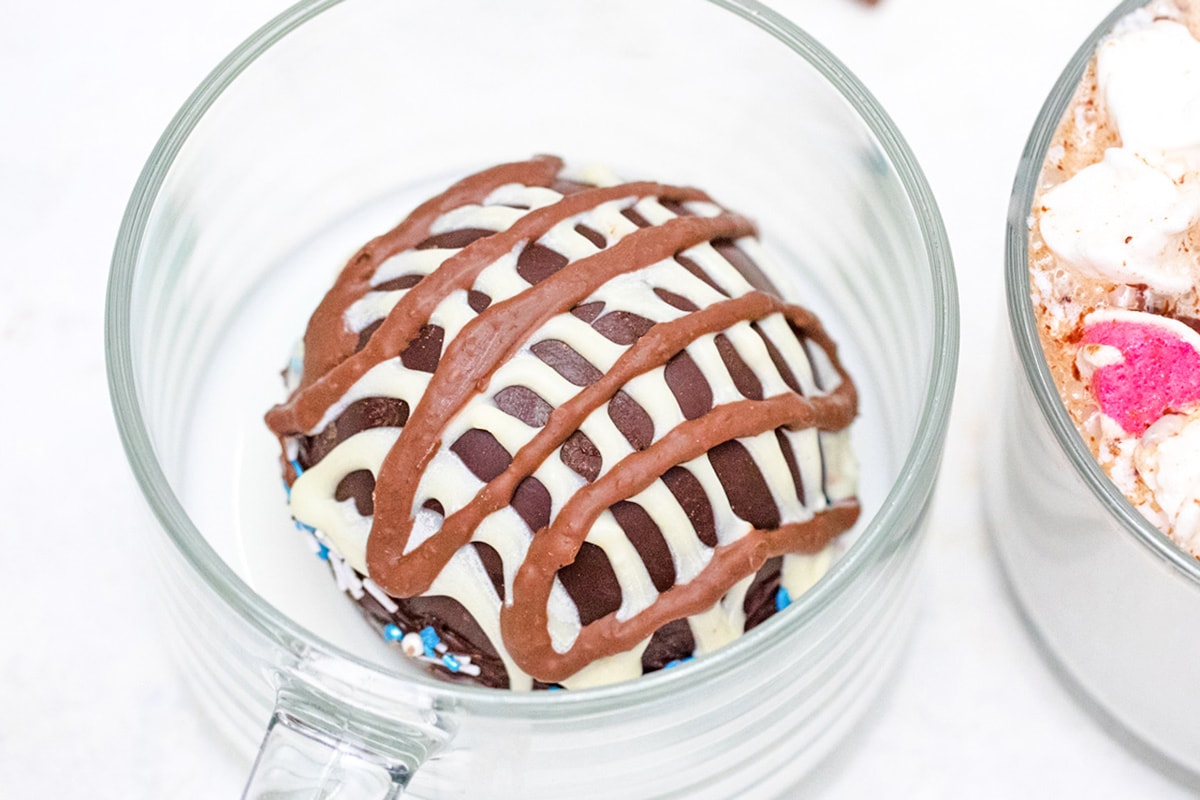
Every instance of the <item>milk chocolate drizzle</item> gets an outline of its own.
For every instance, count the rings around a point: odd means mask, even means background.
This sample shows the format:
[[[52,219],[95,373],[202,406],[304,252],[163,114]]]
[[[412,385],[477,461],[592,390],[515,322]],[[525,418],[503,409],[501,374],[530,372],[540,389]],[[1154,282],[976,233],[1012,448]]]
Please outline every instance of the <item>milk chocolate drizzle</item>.
[[[835,501],[806,520],[752,532],[715,548],[710,562],[693,580],[666,588],[649,607],[624,620],[615,611],[584,626],[569,649],[559,653],[550,642],[547,605],[557,572],[573,562],[593,523],[606,509],[643,491],[671,468],[701,456],[721,443],[782,428],[836,431],[845,428],[856,414],[856,389],[836,358],[836,348],[812,313],[755,290],[651,326],[625,350],[609,371],[551,412],[545,424],[466,505],[445,518],[439,531],[409,551],[419,480],[441,447],[444,430],[471,399],[487,389],[493,373],[515,355],[541,325],[577,306],[613,278],[671,258],[694,245],[754,235],[752,223],[727,211],[711,217],[681,216],[631,232],[615,244],[566,265],[515,296],[489,304],[446,345],[426,390],[412,411],[377,475],[367,561],[370,577],[396,598],[422,595],[486,516],[510,504],[517,487],[631,379],[663,365],[699,337],[778,313],[784,315],[800,338],[826,351],[841,380],[825,395],[806,397],[795,391],[720,405],[664,434],[646,448],[628,455],[575,494],[549,523],[535,533],[500,619],[504,644],[519,667],[542,681],[561,681],[599,657],[631,649],[667,622],[710,609],[737,581],[756,572],[769,558],[788,553],[815,553],[852,524],[860,511],[856,500]],[[309,323],[302,382],[287,402],[269,411],[266,421],[280,438],[308,435],[353,384],[375,365],[398,356],[420,333],[438,304],[455,290],[470,290],[482,270],[504,256],[530,246],[556,224],[613,200],[655,198],[667,205],[710,200],[700,191],[645,182],[574,190],[551,205],[529,211],[508,229],[471,241],[408,291],[359,350],[359,334],[347,330],[341,317],[350,304],[371,289],[370,278],[381,262],[424,241],[438,216],[461,205],[480,202],[502,184],[553,187],[562,165],[557,158],[541,157],[477,173],[421,206],[395,230],[370,242],[351,260]]]

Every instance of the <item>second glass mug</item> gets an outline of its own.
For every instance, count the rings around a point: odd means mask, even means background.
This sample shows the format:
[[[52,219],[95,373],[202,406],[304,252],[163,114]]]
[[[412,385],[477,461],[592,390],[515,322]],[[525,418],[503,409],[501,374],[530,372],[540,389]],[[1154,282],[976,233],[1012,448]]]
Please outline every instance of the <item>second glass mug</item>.
[[[520,3],[315,0],[301,3],[263,28],[212,72],[164,133],[134,192],[116,244],[106,320],[111,392],[126,451],[155,519],[149,523],[180,664],[214,718],[258,756],[247,797],[562,797],[712,797],[784,795],[862,719],[897,656],[911,618],[913,566],[944,441],[957,356],[957,305],[948,243],[932,196],[909,150],[869,93],[811,37],[752,0],[638,2]],[[425,191],[479,166],[526,157],[537,151],[608,163],[623,174],[692,182],[751,215],[788,268],[771,276],[783,295],[819,310],[861,387],[862,413],[856,443],[863,466],[864,521],[853,544],[819,584],[775,617],[715,654],[632,682],[579,692],[516,693],[442,683],[383,652],[311,557],[298,561],[261,413],[279,397],[278,369],[341,258],[398,219]]]
[[[1043,354],[1030,288],[1029,220],[1044,161],[1096,48],[1122,18],[1145,4],[1145,0],[1126,0],[1118,4],[1079,47],[1056,82],[1035,121],[1018,166],[1007,221],[1005,281],[1011,344],[998,366],[997,415],[987,453],[984,506],[995,549],[1028,628],[1066,684],[1108,728],[1159,767],[1195,787],[1200,783],[1200,694],[1190,690],[1200,656],[1200,638],[1194,634],[1200,613],[1200,563],[1161,533],[1131,505],[1093,457],[1064,406]]]

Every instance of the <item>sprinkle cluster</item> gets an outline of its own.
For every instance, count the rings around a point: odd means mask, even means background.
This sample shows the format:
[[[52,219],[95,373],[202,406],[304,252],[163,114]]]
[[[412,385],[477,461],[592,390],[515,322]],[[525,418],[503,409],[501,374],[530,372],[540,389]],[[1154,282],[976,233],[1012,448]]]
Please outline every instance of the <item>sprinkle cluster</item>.
[[[452,653],[431,625],[418,630],[406,632],[393,621],[383,625],[382,634],[385,641],[397,644],[406,656],[425,663],[441,667],[452,673],[460,673],[477,678],[481,673],[479,666],[473,663],[469,655]],[[320,531],[298,520],[294,520],[295,527],[307,535],[314,554],[319,558],[329,563],[339,590],[360,601],[367,593],[389,614],[394,614],[400,608],[386,592],[368,577],[359,574],[325,540]],[[304,472],[298,460],[291,459],[290,464],[297,477]],[[290,487],[285,483],[285,489],[290,495]]]

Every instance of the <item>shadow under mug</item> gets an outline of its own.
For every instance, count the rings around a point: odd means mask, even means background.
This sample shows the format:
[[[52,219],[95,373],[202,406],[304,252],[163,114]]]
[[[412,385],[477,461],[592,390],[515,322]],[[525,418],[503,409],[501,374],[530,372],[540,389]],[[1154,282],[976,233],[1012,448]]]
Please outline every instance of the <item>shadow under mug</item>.
[[[1145,758],[1184,781],[1200,786],[1200,693],[1193,691],[1200,645],[1200,562],[1182,551],[1137,512],[1098,465],[1066,412],[1044,358],[1030,294],[1028,253],[1030,212],[1046,152],[1099,41],[1110,32],[1117,20],[1146,3],[1142,0],[1122,2],[1081,45],[1056,83],[1037,118],[1019,164],[1007,221],[1006,290],[1013,347],[1002,357],[997,421],[988,453],[984,498],[988,525],[1011,590],[1035,639],[1068,686],[1105,725]]]
[[[633,2],[311,0],[284,12],[229,56],[194,93],[163,135],[133,192],[115,249],[105,321],[111,395],[127,454],[155,519],[146,525],[180,666],[212,715],[237,743],[260,748],[247,797],[634,797],[782,796],[865,716],[900,651],[912,612],[913,567],[946,432],[957,355],[958,323],[953,270],[941,218],[920,170],[891,122],[859,82],[809,35],[752,0]],[[855,442],[863,468],[864,516],[851,545],[820,582],[788,608],[721,651],[635,681],[579,692],[516,693],[445,683],[357,643],[366,627],[310,554],[300,563],[262,413],[282,395],[277,373],[331,275],[361,242],[396,223],[422,194],[474,169],[540,152],[611,164],[619,174],[692,183],[754,218],[783,267],[771,276],[784,296],[819,311],[862,390]]]

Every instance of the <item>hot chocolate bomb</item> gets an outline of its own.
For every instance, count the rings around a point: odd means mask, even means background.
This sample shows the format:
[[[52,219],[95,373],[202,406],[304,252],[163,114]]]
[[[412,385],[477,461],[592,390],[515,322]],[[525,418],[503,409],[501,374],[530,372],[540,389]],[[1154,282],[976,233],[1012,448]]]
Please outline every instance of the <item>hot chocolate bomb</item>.
[[[601,169],[567,169],[557,158],[539,157],[473,174],[419,207],[396,228],[370,242],[351,259],[312,316],[288,377],[290,396],[266,416],[280,440],[292,514],[314,536],[340,584],[388,640],[448,677],[499,687],[585,687],[631,678],[721,646],[773,614],[820,575],[833,540],[857,519],[856,464],[848,446],[848,427],[856,412],[856,391],[814,314],[777,298],[759,266],[766,263],[751,222],[718,206],[701,191],[647,182],[621,183]]]

